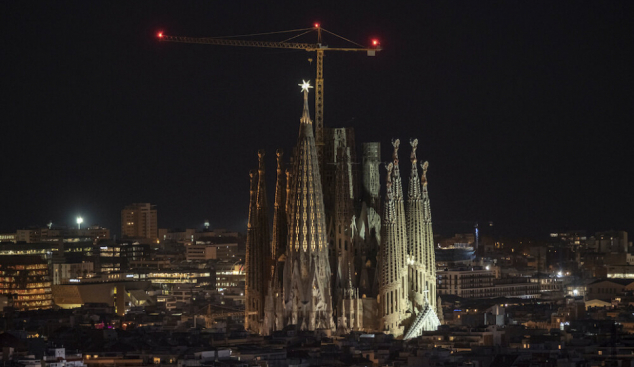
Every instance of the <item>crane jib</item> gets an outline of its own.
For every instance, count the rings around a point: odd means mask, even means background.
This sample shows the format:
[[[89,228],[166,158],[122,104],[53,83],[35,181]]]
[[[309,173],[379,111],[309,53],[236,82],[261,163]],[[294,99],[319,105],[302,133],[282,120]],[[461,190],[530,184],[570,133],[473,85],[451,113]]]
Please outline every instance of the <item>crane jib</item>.
[[[170,36],[164,35],[159,38],[160,41],[167,42],[192,43],[197,44],[223,45],[230,46],[257,47],[272,48],[295,49],[300,49],[313,52],[318,50],[329,51],[380,51],[381,47],[371,48],[331,48],[327,46],[318,44],[300,43],[274,42],[227,39],[211,38],[202,38],[190,37]]]

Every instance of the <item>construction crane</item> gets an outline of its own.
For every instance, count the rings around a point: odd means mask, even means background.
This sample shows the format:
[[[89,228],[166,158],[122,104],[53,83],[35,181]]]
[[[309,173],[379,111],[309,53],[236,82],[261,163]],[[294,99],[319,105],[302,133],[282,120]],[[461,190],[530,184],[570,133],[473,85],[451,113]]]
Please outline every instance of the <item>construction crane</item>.
[[[316,52],[315,109],[315,138],[320,158],[322,156],[321,152],[324,144],[323,121],[323,106],[324,88],[323,65],[323,57],[325,51],[360,51],[367,52],[367,56],[375,56],[376,51],[382,51],[379,40],[373,39],[370,47],[365,47],[357,43],[322,28],[317,22],[312,28],[244,35],[242,36],[220,37],[205,37],[201,38],[195,37],[169,36],[160,31],[157,36],[159,40],[165,42],[173,42],[231,46],[270,48],[304,50],[310,52]],[[304,32],[282,41],[277,42],[231,39],[231,37],[242,37],[289,33]],[[355,45],[355,47],[332,47],[322,44],[322,31],[328,33]],[[306,43],[288,42],[311,32],[317,32],[317,43]]]

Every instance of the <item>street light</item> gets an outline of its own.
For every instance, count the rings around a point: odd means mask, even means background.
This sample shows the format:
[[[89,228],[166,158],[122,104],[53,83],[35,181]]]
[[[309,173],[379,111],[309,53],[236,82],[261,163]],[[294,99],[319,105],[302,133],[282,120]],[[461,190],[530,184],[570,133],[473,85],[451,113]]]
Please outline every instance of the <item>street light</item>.
[[[76,221],[78,225],[78,229],[81,229],[81,223],[83,223],[83,218],[79,216],[80,217],[77,217]]]

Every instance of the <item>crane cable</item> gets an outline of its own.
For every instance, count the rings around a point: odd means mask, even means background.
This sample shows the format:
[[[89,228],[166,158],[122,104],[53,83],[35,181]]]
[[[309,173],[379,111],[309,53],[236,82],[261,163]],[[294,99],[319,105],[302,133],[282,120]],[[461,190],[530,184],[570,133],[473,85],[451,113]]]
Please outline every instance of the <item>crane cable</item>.
[[[367,47],[360,44],[346,38],[338,35],[323,28],[321,28],[322,30],[326,32],[342,39],[358,46],[362,48],[363,48]]]
[[[305,32],[292,37],[282,41],[279,42],[282,43],[289,41],[293,39],[304,35],[312,31],[314,31],[314,29],[311,29]]]
[[[306,28],[302,29],[299,29],[283,31],[268,32],[264,33],[249,34],[239,35],[229,36],[225,36],[205,37],[208,38],[233,38],[240,37],[257,36],[275,34],[288,33],[292,32],[309,31],[315,29],[313,28]]]

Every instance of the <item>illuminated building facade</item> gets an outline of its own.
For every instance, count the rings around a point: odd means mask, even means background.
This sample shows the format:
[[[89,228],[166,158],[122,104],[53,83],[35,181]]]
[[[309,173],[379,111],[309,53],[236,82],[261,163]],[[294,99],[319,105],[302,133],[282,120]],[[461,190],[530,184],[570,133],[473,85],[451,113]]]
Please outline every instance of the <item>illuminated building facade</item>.
[[[246,281],[246,275],[243,262],[232,263],[230,262],[223,261],[214,264],[216,279],[216,288],[219,289],[233,288],[244,289],[245,279]]]
[[[506,280],[497,279],[496,273],[496,269],[488,269],[481,267],[470,267],[466,268],[447,269],[438,271],[438,291],[439,295],[455,295],[464,298],[488,298],[505,297],[536,298],[540,297],[543,287],[540,283],[531,281],[531,278],[513,278]]]
[[[111,242],[101,243],[98,248],[98,260],[100,271],[105,273],[120,271],[129,269],[131,263],[149,258],[150,248],[148,244],[144,244],[134,241],[118,241],[116,242]]]
[[[121,213],[121,233],[124,238],[132,238],[156,240],[158,235],[157,218],[157,213],[156,206],[149,203],[135,203],[125,207]]]
[[[96,225],[82,229],[62,227],[52,227],[21,229],[17,230],[16,233],[6,233],[0,234],[0,242],[25,243],[52,242],[50,241],[65,242],[76,242],[91,241],[96,242],[105,239],[110,239],[110,230]]]
[[[435,261],[427,180],[427,164],[423,164],[421,176],[416,156],[417,140],[412,140],[411,169],[408,197],[404,196],[398,161],[399,140],[394,141],[393,161],[389,166],[387,178],[388,195],[383,209],[380,197],[380,143],[363,143],[362,165],[357,165],[354,131],[348,128],[325,129],[324,147],[317,148],[308,109],[306,86],[302,85],[304,93],[304,109],[300,124],[299,138],[291,156],[289,168],[285,170],[281,151],[277,151],[277,176],[272,237],[268,236],[268,220],[264,220],[257,198],[265,194],[259,181],[264,171],[261,152],[258,171],[251,173],[251,195],[247,244],[247,290],[246,325],[248,330],[267,335],[291,325],[300,330],[320,331],[326,334],[356,331],[383,331],[405,339],[420,336],[424,330],[435,330],[440,323],[437,312]],[[250,307],[250,281],[257,281],[257,303],[264,297],[264,318],[260,307]],[[261,289],[262,281],[266,282],[266,289]],[[320,157],[316,154],[319,150],[324,154]]]
[[[17,233],[0,233],[0,243],[3,242],[8,242],[13,243],[17,242]]]
[[[82,262],[70,263],[53,263],[53,284],[55,285],[67,283],[72,279],[86,278],[94,275],[94,262],[80,261]]]
[[[48,309],[52,307],[51,282],[47,261],[38,256],[21,256],[0,256],[0,294],[8,296],[10,301],[15,309],[20,310],[25,310]]]

